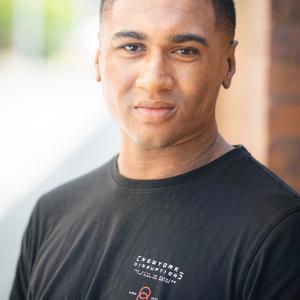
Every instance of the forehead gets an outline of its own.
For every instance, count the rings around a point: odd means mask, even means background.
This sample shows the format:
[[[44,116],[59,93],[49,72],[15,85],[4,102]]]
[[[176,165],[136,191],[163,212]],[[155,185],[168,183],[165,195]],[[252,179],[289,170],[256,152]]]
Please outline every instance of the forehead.
[[[212,33],[215,29],[215,20],[214,11],[210,1],[206,0],[114,0],[105,18],[106,28],[110,31],[128,29],[133,30],[146,31],[151,34],[159,35],[165,32],[176,30],[206,34]]]

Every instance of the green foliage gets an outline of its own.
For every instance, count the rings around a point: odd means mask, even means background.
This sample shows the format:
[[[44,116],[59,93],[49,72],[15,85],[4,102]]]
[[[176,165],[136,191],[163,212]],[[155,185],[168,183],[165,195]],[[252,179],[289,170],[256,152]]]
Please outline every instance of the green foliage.
[[[12,0],[0,0],[0,48],[6,46],[10,45],[11,28],[12,28],[11,24],[12,20]]]
[[[71,0],[45,0],[45,44],[44,55],[48,56],[56,52],[64,43],[64,39],[70,31],[72,21],[73,9],[72,5],[74,5]]]
[[[44,16],[44,24],[43,29],[45,30],[44,35],[43,47],[42,51],[44,55],[48,56],[56,52],[64,43],[66,37],[70,31],[70,28],[72,24],[73,8],[74,2],[70,0],[35,0],[33,1],[26,1],[26,4],[22,5],[22,14],[25,14],[29,18],[34,15],[42,13]],[[5,47],[10,45],[13,19],[12,16],[13,0],[0,0],[0,48]],[[35,7],[35,1],[44,1],[44,11],[42,12]],[[33,21],[32,26],[36,26]],[[26,26],[24,31],[29,28]],[[22,18],[22,15],[18,16]]]

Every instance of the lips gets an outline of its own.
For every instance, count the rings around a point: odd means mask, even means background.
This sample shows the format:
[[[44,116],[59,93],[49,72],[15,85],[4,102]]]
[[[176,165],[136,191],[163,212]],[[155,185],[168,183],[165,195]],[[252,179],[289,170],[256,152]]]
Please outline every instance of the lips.
[[[175,112],[175,105],[171,103],[162,101],[143,101],[145,102],[140,102],[135,105],[134,108],[134,113],[135,111],[137,117],[141,120],[148,123],[156,123],[164,121],[172,116]]]
[[[174,108],[174,104],[168,102],[160,101],[143,101],[145,102],[140,102],[135,105],[134,107],[137,108],[147,108],[152,109],[169,108]]]

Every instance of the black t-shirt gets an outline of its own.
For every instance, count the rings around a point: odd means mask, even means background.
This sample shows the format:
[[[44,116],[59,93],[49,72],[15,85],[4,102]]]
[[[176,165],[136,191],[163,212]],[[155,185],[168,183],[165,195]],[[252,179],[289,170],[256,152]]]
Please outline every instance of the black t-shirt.
[[[300,196],[265,167],[255,160],[243,146],[239,145],[219,158],[193,171],[170,178],[154,180],[134,180],[121,176],[118,172],[115,157],[101,167],[81,177],[59,187],[42,196],[33,211],[22,242],[22,247],[10,299],[52,299],[151,300],[235,300],[300,300]]]

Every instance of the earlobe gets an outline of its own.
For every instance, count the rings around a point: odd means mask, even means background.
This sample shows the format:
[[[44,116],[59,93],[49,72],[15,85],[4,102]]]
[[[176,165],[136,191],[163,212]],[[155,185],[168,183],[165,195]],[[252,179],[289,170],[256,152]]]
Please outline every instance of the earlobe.
[[[99,59],[100,53],[99,49],[97,49],[95,59],[94,66],[95,64],[96,77],[96,81],[99,82],[101,81],[100,68],[99,63]]]
[[[222,84],[225,89],[227,89],[229,88],[231,84],[232,78],[236,71],[235,53],[235,49],[238,43],[237,41],[232,41],[230,47],[230,52],[226,62],[226,72],[223,79]]]
[[[235,63],[230,57],[227,61],[227,65],[225,77],[222,83],[223,87],[226,89],[228,89],[229,88],[231,84],[232,78],[235,72]]]

